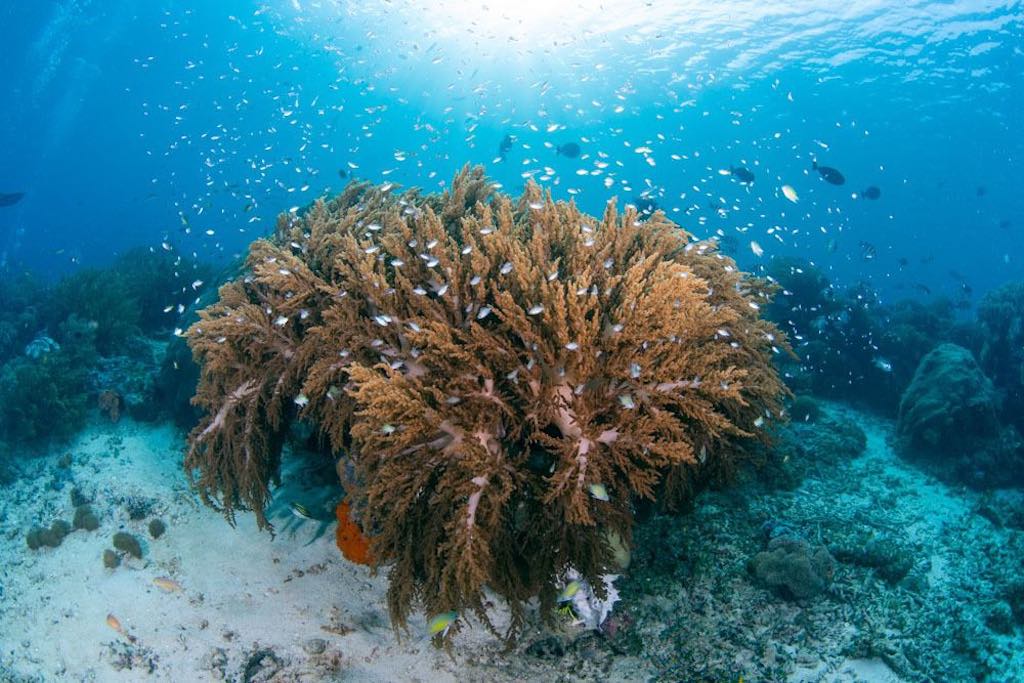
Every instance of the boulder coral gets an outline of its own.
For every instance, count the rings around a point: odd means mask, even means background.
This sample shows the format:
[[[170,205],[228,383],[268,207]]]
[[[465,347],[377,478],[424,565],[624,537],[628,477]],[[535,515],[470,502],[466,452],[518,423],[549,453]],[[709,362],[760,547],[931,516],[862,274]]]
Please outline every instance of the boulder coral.
[[[982,367],[1002,396],[1002,414],[1020,430],[1024,432],[1024,282],[1006,284],[988,293],[978,305],[978,319],[983,331],[983,341],[979,356]]]
[[[202,498],[233,520],[236,510],[251,509],[264,529],[270,486],[278,479],[283,434],[295,418],[310,422],[343,462],[338,468],[351,510],[367,537],[374,567],[389,567],[388,603],[394,627],[405,627],[411,611],[472,613],[491,629],[484,588],[505,599],[511,614],[508,638],[523,630],[526,602],[538,595],[543,614],[553,618],[558,593],[572,571],[603,594],[603,577],[615,567],[614,537],[629,548],[635,499],[656,499],[668,508],[687,500],[702,483],[730,472],[749,441],[767,442],[786,393],[771,358],[789,349],[781,332],[758,315],[775,290],[770,283],[743,273],[710,242],[697,240],[658,213],[641,223],[632,207],[620,214],[610,201],[601,217],[589,216],[529,183],[518,201],[500,193],[480,169],[466,167],[443,194],[427,195],[364,183],[350,184],[341,195],[279,218],[275,234],[251,245],[245,274],[220,288],[220,297],[186,333],[201,371],[195,403],[205,414],[191,434],[185,463]],[[445,637],[463,627],[459,618]]]
[[[999,398],[992,384],[968,350],[955,344],[941,344],[928,353],[922,360],[901,400],[897,433],[902,452],[928,465],[939,474],[968,484],[981,485],[1005,484],[1022,477],[1022,450],[1019,436],[1012,426],[1004,427],[999,418]]]

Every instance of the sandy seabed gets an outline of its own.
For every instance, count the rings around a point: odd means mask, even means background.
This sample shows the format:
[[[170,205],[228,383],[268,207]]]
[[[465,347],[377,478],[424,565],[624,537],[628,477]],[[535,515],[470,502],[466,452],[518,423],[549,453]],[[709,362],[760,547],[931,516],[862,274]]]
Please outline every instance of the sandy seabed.
[[[470,625],[458,635],[452,654],[434,648],[424,635],[425,617],[413,616],[409,634],[399,639],[390,626],[385,603],[386,570],[377,575],[344,559],[335,546],[331,508],[340,492],[336,485],[311,483],[296,470],[303,459],[286,457],[285,481],[268,512],[277,534],[259,532],[251,515],[240,513],[234,528],[217,512],[202,505],[191,491],[181,465],[185,437],[171,426],[126,422],[93,424],[70,445],[26,461],[20,479],[0,490],[0,515],[4,530],[0,543],[0,681],[336,681],[700,681],[665,663],[677,654],[665,632],[682,627],[721,638],[722,649],[711,649],[748,672],[753,640],[773,631],[772,651],[793,650],[789,682],[904,682],[880,656],[846,656],[843,642],[864,625],[841,593],[869,580],[857,569],[838,575],[830,596],[800,608],[750,583],[741,568],[670,584],[677,593],[632,591],[634,626],[642,656],[629,655],[595,637],[565,657],[526,645],[548,637],[534,626],[511,652],[482,626]],[[972,513],[969,499],[899,461],[885,440],[892,424],[849,412],[867,433],[867,451],[842,471],[857,487],[810,475],[796,492],[748,499],[744,514],[764,517],[787,509],[791,515],[840,514],[866,502],[883,480],[895,481],[914,495],[891,495],[894,507],[886,516],[929,551],[927,579],[937,590],[984,558],[980,549],[971,557],[961,543],[989,524]],[[28,549],[25,536],[30,527],[73,518],[72,489],[87,497],[101,524],[96,531],[73,530],[57,548]],[[121,566],[107,569],[102,558],[117,531],[131,532],[142,542],[142,559],[121,554]],[[706,586],[727,584],[732,603],[698,616],[694,607]],[[720,530],[722,510],[713,496],[684,520],[694,530],[707,523]],[[786,643],[785,624],[810,623],[821,616],[823,639]],[[713,551],[742,565],[744,531],[731,540],[726,530]],[[326,521],[300,520],[288,510],[291,499],[305,503]],[[1010,656],[1005,681],[1024,680],[1015,670],[1024,658]],[[156,517],[166,523],[166,533],[152,539],[147,526]],[[963,526],[961,541],[949,536],[953,523]],[[741,500],[747,493],[735,488],[723,495]],[[172,579],[172,591],[159,587],[155,579]],[[109,625],[108,614],[120,621],[121,632]],[[837,487],[860,492],[836,495]],[[749,683],[768,679],[747,676]]]
[[[234,529],[218,513],[202,506],[190,491],[181,465],[183,438],[175,429],[124,422],[117,425],[94,425],[67,447],[29,463],[33,473],[8,487],[0,504],[5,531],[0,547],[3,562],[0,613],[0,680],[153,681],[316,681],[467,681],[468,662],[500,656],[501,645],[483,629],[466,629],[452,658],[422,638],[424,617],[414,618],[409,636],[398,640],[390,626],[385,603],[386,577],[343,559],[334,543],[334,523],[294,518],[280,493],[270,511],[277,535],[259,532],[251,515],[240,514]],[[75,487],[89,499],[101,523],[97,531],[73,530],[58,548],[28,549],[24,533],[34,525],[48,526],[55,518],[70,521],[74,512],[69,493]],[[142,559],[123,555],[120,567],[107,569],[101,557],[117,531],[129,531],[143,543]],[[479,665],[478,680],[510,680],[494,668]],[[165,521],[167,530],[160,538],[150,538],[148,522],[155,517]],[[152,507],[142,519],[130,520],[128,500]],[[168,592],[153,582],[168,577],[182,587]],[[108,623],[108,614],[117,618],[125,631],[119,634]],[[71,453],[70,468],[57,464],[65,453]]]

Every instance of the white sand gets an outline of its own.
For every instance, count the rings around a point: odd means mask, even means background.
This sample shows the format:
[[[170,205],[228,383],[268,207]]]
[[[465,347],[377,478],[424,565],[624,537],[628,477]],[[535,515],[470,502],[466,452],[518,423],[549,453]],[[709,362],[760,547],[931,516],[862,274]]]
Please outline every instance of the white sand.
[[[278,536],[257,532],[252,515],[240,514],[233,530],[219,514],[196,503],[181,468],[182,436],[170,428],[124,423],[93,426],[68,447],[33,461],[30,468],[38,473],[14,484],[1,504],[6,532],[0,544],[3,559],[3,595],[0,606],[0,671],[52,680],[130,681],[145,680],[194,681],[216,680],[209,654],[221,648],[228,661],[223,668],[229,680],[240,680],[248,655],[258,648],[271,648],[282,664],[274,680],[416,681],[502,680],[487,662],[501,647],[483,628],[467,629],[460,636],[455,661],[422,639],[423,617],[413,622],[413,635],[399,644],[389,626],[384,599],[386,576],[370,577],[368,569],[345,561],[334,544],[334,525],[297,519],[288,512],[287,500],[276,500],[272,509]],[[96,531],[73,531],[58,548],[32,551],[25,544],[25,533],[32,525],[73,518],[69,483],[57,492],[48,487],[60,455],[71,452],[73,483],[91,497],[102,526]],[[128,558],[115,570],[104,568],[101,557],[116,531],[132,531],[144,544],[143,560]],[[128,492],[157,500],[153,516],[131,522],[124,507],[115,502]],[[106,624],[108,613],[115,615],[135,642],[130,651],[139,655],[131,669],[120,669],[112,648],[125,652],[128,640]],[[154,541],[145,529],[154,515],[168,523],[165,535]],[[172,577],[184,590],[168,594],[153,584],[156,577]],[[327,642],[323,654],[308,654],[302,646],[316,637]],[[466,677],[469,658],[482,668],[480,673]],[[150,676],[148,661],[156,667]]]

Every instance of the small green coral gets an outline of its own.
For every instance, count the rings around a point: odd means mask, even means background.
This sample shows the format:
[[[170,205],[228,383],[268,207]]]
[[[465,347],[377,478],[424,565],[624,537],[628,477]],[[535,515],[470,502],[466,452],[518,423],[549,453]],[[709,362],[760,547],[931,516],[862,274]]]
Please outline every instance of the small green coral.
[[[140,560],[143,554],[141,545],[137,538],[131,534],[126,532],[117,532],[113,538],[113,544],[115,548]]]
[[[83,529],[89,531],[96,530],[99,526],[99,522],[98,518],[93,511],[90,505],[84,504],[76,508],[73,523],[74,529]]]

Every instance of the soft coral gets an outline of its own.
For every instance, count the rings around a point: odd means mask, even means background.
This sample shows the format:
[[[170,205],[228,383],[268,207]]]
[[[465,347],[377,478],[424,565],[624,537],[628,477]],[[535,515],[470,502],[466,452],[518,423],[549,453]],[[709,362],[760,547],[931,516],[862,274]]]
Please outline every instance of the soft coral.
[[[369,541],[355,522],[351,518],[349,505],[347,501],[341,501],[336,508],[336,516],[338,523],[336,531],[336,544],[348,560],[361,564],[368,565],[372,564],[369,548]]]

